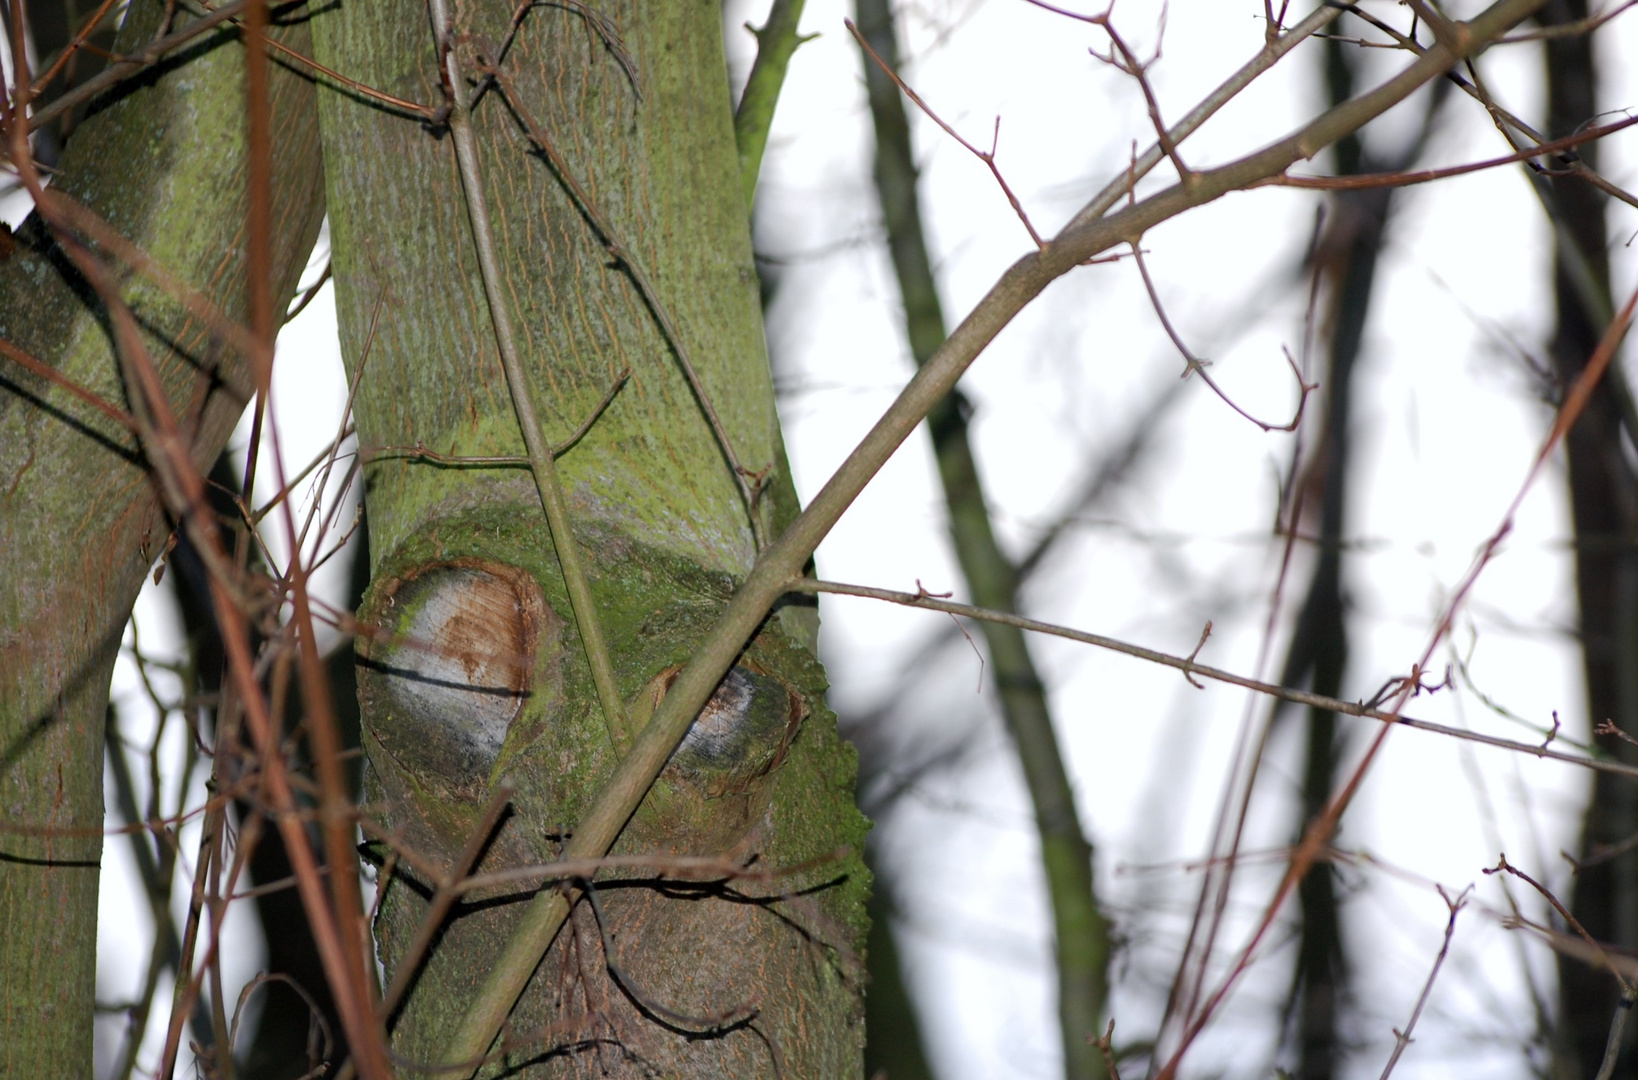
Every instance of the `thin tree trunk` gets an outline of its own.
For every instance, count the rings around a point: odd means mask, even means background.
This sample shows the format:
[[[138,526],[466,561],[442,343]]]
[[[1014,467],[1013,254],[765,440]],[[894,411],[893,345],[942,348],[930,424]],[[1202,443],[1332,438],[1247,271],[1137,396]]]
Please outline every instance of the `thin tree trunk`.
[[[1576,540],[1576,581],[1589,719],[1595,725],[1607,719],[1629,734],[1638,734],[1638,507],[1638,481],[1622,444],[1620,393],[1614,372],[1598,386],[1577,424],[1566,436],[1571,511]],[[1553,281],[1557,318],[1550,351],[1561,385],[1568,386],[1580,373],[1609,322],[1610,309],[1605,196],[1573,173],[1549,180],[1547,206],[1554,220],[1555,248]],[[1599,1069],[1620,992],[1613,976],[1574,960],[1560,959],[1560,1028],[1554,1042],[1559,1076],[1592,1077]],[[1638,856],[1630,853],[1590,863],[1575,875],[1572,912],[1594,938],[1627,949],[1638,945]],[[1548,138],[1569,135],[1597,114],[1597,67],[1592,35],[1576,34],[1547,41]],[[1597,774],[1579,848],[1583,859],[1638,832],[1638,801],[1631,785]],[[1586,0],[1553,0],[1540,19],[1546,26],[1577,21],[1588,16]],[[1637,760],[1628,744],[1613,736],[1597,737],[1602,750],[1624,760]],[[1629,1026],[1626,1048],[1613,1075],[1626,1078],[1638,1075]],[[1580,159],[1596,170],[1599,150],[1595,142],[1579,149]]]
[[[893,901],[878,871],[870,905],[871,926],[867,943],[869,976],[866,1004],[865,1076],[870,1080],[930,1080],[933,1074],[927,1060],[919,1020],[903,977],[896,931],[893,925]]]
[[[1317,557],[1307,595],[1300,611],[1281,676],[1281,686],[1306,686],[1316,694],[1339,696],[1348,658],[1347,609],[1344,591],[1344,550],[1350,462],[1353,385],[1371,304],[1376,271],[1393,202],[1393,188],[1337,192],[1328,203],[1328,217],[1313,251],[1314,270],[1325,289],[1325,370],[1319,381],[1325,395],[1325,416],[1318,445],[1300,488],[1310,501],[1291,520],[1296,529],[1308,512],[1317,511]],[[1290,1004],[1299,1080],[1328,1080],[1343,1066],[1344,1038],[1340,1026],[1348,1002],[1350,969],[1334,866],[1323,860],[1312,867],[1298,888],[1300,931]],[[1344,746],[1334,711],[1309,709],[1298,833],[1329,804]],[[1372,160],[1356,136],[1339,140],[1334,149],[1338,175],[1406,168],[1420,152],[1420,137],[1391,160]],[[1332,38],[1325,42],[1327,93],[1333,105],[1353,95],[1355,48]]]
[[[1099,1025],[1107,989],[1109,927],[1098,908],[1093,886],[1092,850],[1079,822],[1073,789],[1055,735],[1044,687],[1019,629],[984,622],[983,630],[1005,721],[1016,748],[1035,815],[1048,894],[1053,911],[1060,1033],[1065,1077],[1088,1078],[1103,1074],[1104,1066],[1094,1042],[1103,1033]],[[875,175],[913,357],[918,366],[928,360],[947,337],[922,228],[908,121],[900,92],[885,72],[866,56],[864,65],[876,135]],[[974,605],[1009,612],[1017,610],[1017,571],[996,542],[968,432],[966,404],[956,392],[932,409],[928,419],[956,553]],[[868,42],[889,66],[898,67],[897,43],[890,0],[857,0],[858,26]]]
[[[372,570],[361,686],[369,805],[421,856],[448,864],[502,781],[515,785],[511,814],[487,847],[483,868],[547,862],[584,809],[756,554],[747,506],[680,363],[686,352],[745,469],[772,468],[754,510],[769,535],[796,513],[774,409],[715,2],[531,8],[472,119],[500,264],[498,301],[516,326],[527,386],[550,440],[568,438],[628,367],[632,378],[558,464],[573,536],[550,533],[529,471],[513,467],[448,468],[398,456],[367,467]],[[783,879],[659,887],[652,874],[617,874],[580,902],[510,1016],[507,1066],[531,1076],[850,1076],[860,1071],[865,874],[858,858],[865,824],[852,805],[853,753],[837,741],[816,659],[814,608],[792,603],[769,619],[623,835],[616,853],[756,856],[758,867],[807,867]],[[365,449],[418,444],[450,455],[517,455],[524,445],[498,351],[449,133],[337,95],[321,101],[343,355],[362,379],[356,420]],[[531,891],[514,885],[470,896],[451,916],[392,1028],[396,1050],[411,1062],[439,1058]],[[433,30],[416,0],[343,5],[314,19],[319,59],[369,85],[434,106],[442,102]],[[569,542],[582,557],[630,727],[600,707],[583,629],[561,567]],[[402,864],[386,890],[375,933],[389,979],[396,976],[424,910],[427,885]],[[467,71],[494,59],[515,7],[504,0],[459,5],[452,36]]]
[[[46,1063],[58,1075],[89,1076],[91,1071],[98,873],[101,852],[104,712],[119,639],[140,585],[171,531],[131,436],[111,419],[7,358],[0,360],[0,547],[8,561],[0,588],[0,868],[0,1075],[34,1074]],[[245,158],[242,51],[232,30],[202,37],[185,67],[124,86],[75,131],[52,185],[88,205],[130,240],[237,320],[245,318]],[[0,337],[122,408],[126,403],[101,309],[36,219],[25,225],[0,270]],[[123,293],[141,317],[174,410],[190,419],[196,463],[209,467],[248,400],[245,367],[216,334],[149,283],[126,274]],[[274,79],[275,176],[273,294],[288,304],[324,214],[313,88],[307,81],[281,71]],[[118,48],[133,48],[157,27],[163,5],[139,0],[128,13]],[[291,47],[306,48],[305,28],[283,30]]]

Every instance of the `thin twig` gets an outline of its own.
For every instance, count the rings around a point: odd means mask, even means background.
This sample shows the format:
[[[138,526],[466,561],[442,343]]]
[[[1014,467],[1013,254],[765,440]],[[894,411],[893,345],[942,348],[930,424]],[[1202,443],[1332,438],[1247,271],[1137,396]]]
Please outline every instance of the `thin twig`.
[[[348,438],[356,434],[356,426],[348,422],[343,429],[339,440],[331,442],[324,447],[294,476],[289,479],[288,486],[284,487],[259,509],[250,511],[241,504],[244,518],[252,524],[258,523],[282,501],[290,496],[295,488],[314,471],[322,466],[329,460],[337,447]]]
[[[844,23],[864,51],[917,107],[952,138],[986,165],[1038,249],[1044,248],[1046,243],[1030,220],[1020,201],[1005,180],[995,161],[999,133],[1000,117],[996,116],[990,151],[983,151],[968,141],[933,111],[919,95],[877,54],[851,19],[844,19]]]
[[[1582,35],[1589,33],[1628,10],[1638,5],[1638,0],[1625,0],[1618,6],[1605,12],[1592,15],[1580,20],[1510,34],[1498,39],[1497,45],[1510,44]]]
[[[1101,27],[1110,38],[1111,50],[1107,56],[1101,55],[1094,50],[1089,50],[1094,57],[1127,74],[1137,82],[1145,100],[1148,113],[1163,154],[1171,160],[1181,183],[1186,187],[1193,183],[1194,173],[1185,164],[1163,121],[1157,98],[1147,77],[1147,70],[1161,56],[1158,42],[1154,55],[1147,61],[1140,62],[1115,29],[1112,19],[1113,2],[1104,12],[1097,16],[1079,16],[1085,21]],[[1163,30],[1166,10],[1163,4],[1161,18]],[[1042,0],[1028,0],[1040,6]]]
[[[1624,993],[1630,993],[1638,988],[1638,984],[1626,976],[1618,965],[1612,960],[1602,944],[1597,941],[1554,894],[1532,876],[1509,863],[1504,853],[1499,855],[1497,866],[1482,870],[1487,876],[1502,872],[1518,877],[1534,888],[1565,921],[1586,943],[1603,966],[1616,978]]]
[[[57,58],[47,70],[35,79],[30,90],[31,97],[38,97],[50,84],[79,50],[87,46],[88,40],[119,0],[103,0],[102,4],[83,24],[73,37],[63,48]]]
[[[33,356],[7,340],[0,338],[0,352],[32,374],[61,388],[134,433],[137,424],[131,414],[119,408],[97,394],[75,382],[50,365]]]
[[[1260,182],[1257,186],[1277,186],[1324,190],[1356,190],[1387,187],[1405,187],[1494,168],[1504,165],[1530,161],[1541,156],[1592,142],[1638,124],[1638,115],[1609,124],[1584,130],[1560,139],[1543,142],[1508,155],[1461,165],[1425,170],[1326,177],[1293,176],[1283,174]]]
[[[503,291],[502,278],[470,116],[470,101],[455,49],[449,37],[453,27],[446,0],[429,0],[436,40],[451,100],[450,129],[494,335],[542,504],[611,741],[616,748],[622,748],[630,736],[624,708],[603,631],[570,522],[553,455],[536,412],[525,369],[515,343],[511,319]]]
[[[430,450],[421,441],[411,446],[387,446],[360,451],[366,462],[394,458],[406,458],[449,467],[527,467],[532,463],[530,457],[519,455],[447,455]],[[632,375],[631,367],[626,367],[617,377],[598,404],[581,424],[568,438],[552,447],[551,453],[554,458],[562,456],[587,434]]]
[[[642,264],[618,237],[541,126],[534,119],[502,70],[480,55],[479,72],[495,80],[528,133],[529,138],[546,157],[610,257],[623,267],[655,320],[685,376],[724,457],[743,500],[755,548],[760,552],[767,542],[759,506],[761,487],[751,481],[757,475],[742,463],[694,365],[688,349],[668,309],[651,282]]]
[[[1494,533],[1488,539],[1450,597],[1421,654],[1388,711],[1396,714],[1411,697],[1434,653],[1449,632],[1458,611],[1512,529],[1517,512],[1549,458],[1585,408],[1624,337],[1638,303],[1636,290],[1601,338],[1597,348],[1566,395],[1553,424]],[[1307,829],[1299,848],[1257,926],[1231,969],[1185,1030],[1181,1043],[1159,1074],[1159,1080],[1173,1080],[1183,1056],[1240,977],[1276,919],[1286,897],[1307,872],[1318,852],[1326,845],[1381,750],[1391,726],[1384,726],[1376,735],[1346,781],[1325,810]],[[1550,756],[1554,752],[1541,748],[1532,752]],[[1437,47],[1424,55],[1439,53]]]
[[[1112,1041],[1115,1024],[1114,1018],[1109,1019],[1105,1033],[1097,1040],[1096,1044],[1103,1057],[1108,1080],[1121,1080],[1120,1074],[1113,1049]]]
[[[510,22],[508,32],[496,52],[496,64],[504,60],[521,28],[526,15],[534,7],[551,7],[566,10],[578,15],[593,32],[622,69],[637,102],[641,103],[644,97],[636,63],[626,46],[615,21],[582,0],[519,0]]]
[[[849,505],[995,337],[1048,284],[1115,245],[1138,239],[1151,227],[1269,175],[1275,175],[1380,115],[1463,58],[1436,47],[1375,88],[1325,112],[1271,145],[1219,168],[1201,171],[1190,191],[1175,185],[1105,217],[1103,212],[1124,193],[1125,170],[1105,188],[1111,202],[1089,204],[1043,249],[1031,252],[1014,262],[913,378],[803,511],[759,557],[572,833],[565,857],[598,857],[609,850],[734,660]],[[554,889],[537,893],[515,924],[512,936],[487,973],[445,1054],[453,1063],[481,1061],[569,913],[566,899]],[[1499,0],[1468,23],[1468,53],[1476,52],[1540,7],[1547,0]],[[1229,82],[1246,83],[1284,54],[1267,48]],[[1183,121],[1196,123],[1223,103],[1212,96]]]
[[[1513,135],[1515,130],[1539,146],[1548,142],[1545,136],[1514,114],[1498,105],[1484,88],[1471,61],[1468,66],[1473,81],[1466,80],[1453,68],[1444,76],[1485,108],[1508,143],[1516,151],[1525,149]],[[1611,196],[1638,208],[1638,197],[1614,184],[1577,157],[1564,163],[1567,169]],[[1390,25],[1351,3],[1333,0],[1339,6],[1380,29],[1398,42],[1405,49],[1420,54],[1425,48],[1413,38],[1402,34]],[[1531,158],[1523,159],[1533,172],[1540,174],[1549,171]],[[1543,36],[1558,36],[1547,32],[1563,29],[1562,25],[1542,30]],[[1537,187],[1538,196],[1543,196],[1541,189]]]
[[[1218,111],[1299,44],[1322,30],[1342,14],[1342,8],[1323,3],[1298,25],[1270,40],[1257,55],[1211,92],[1176,124],[1167,130],[1174,146],[1180,144]],[[1066,229],[1085,226],[1104,215],[1165,158],[1165,150],[1158,141],[1136,157],[1130,168],[1108,182],[1075,216]]]
[[[443,111],[401,98],[352,79],[269,37],[264,39],[266,45],[289,59],[346,90],[388,108],[431,123],[440,123],[444,120]],[[229,20],[242,29],[245,25],[244,20],[236,16]],[[207,11],[217,10],[206,0],[200,0],[201,6]]]
[[[834,864],[850,854],[849,848],[842,848],[825,855],[790,867],[764,867],[721,856],[627,855],[580,859],[562,859],[552,862],[470,875],[457,884],[456,889],[462,895],[503,885],[523,883],[543,884],[592,877],[607,870],[641,870],[672,880],[695,882],[773,881],[803,874],[820,867]]]
[[[1233,401],[1205,369],[1209,362],[1194,356],[1171,323],[1160,300],[1157,288],[1147,269],[1140,245],[1134,241],[1130,247],[1152,306],[1166,333],[1186,361],[1183,378],[1195,373],[1235,412],[1265,432],[1293,432],[1300,425],[1309,396],[1319,385],[1307,383],[1288,351],[1286,357],[1298,382],[1299,400],[1292,420],[1280,426],[1257,418]]]
[[[1356,717],[1371,719],[1604,772],[1638,778],[1638,767],[1611,759],[1590,757],[1553,750],[1538,744],[1502,738],[1406,716],[1400,713],[1266,682],[1196,662],[1192,657],[1183,657],[1108,637],[1017,615],[975,607],[921,594],[798,577],[788,583],[788,592],[829,593],[877,600],[1014,626],[1029,631],[1072,640],[1179,670],[1185,674],[1236,686],[1285,701]]]
[[[422,958],[443,926],[444,920],[460,896],[462,882],[478,862],[509,805],[515,788],[503,781],[495,790],[458,856],[439,881],[408,949],[396,964],[392,979],[380,1002],[378,1017],[382,1022],[390,1022],[416,974]]]
[[[194,288],[115,229],[92,209],[56,187],[42,189],[35,205],[48,214],[60,230],[72,230],[128,267],[147,278],[160,289],[168,294],[190,314],[203,322],[210,332],[247,356],[256,356],[260,348],[253,333],[202,292]],[[249,400],[254,386],[234,385],[231,371],[220,367],[214,370],[242,400]]]
[[[333,268],[333,263],[327,260],[321,275],[312,285],[308,287],[284,316],[283,323],[287,325],[298,317],[319,293],[332,276]]]
[[[91,99],[201,35],[237,16],[254,3],[266,4],[266,0],[233,0],[182,29],[160,38],[134,53],[114,60],[99,74],[60,96],[27,116],[27,128],[30,133],[37,130],[60,115]]]
[[[696,1036],[723,1032],[755,1019],[759,1012],[756,1006],[747,1004],[704,1017],[697,1017],[675,1011],[659,1003],[640,989],[616,960],[612,940],[596,889],[589,879],[582,879],[579,884],[594,916],[602,947],[605,967],[615,981],[641,1011],[651,1015],[669,1026],[682,1029],[685,1034]]]
[[[1412,1034],[1429,998],[1434,983],[1450,948],[1458,915],[1465,905],[1472,888],[1471,884],[1452,901],[1442,887],[1437,887],[1449,910],[1449,915],[1441,946],[1415,1005],[1410,1018],[1403,1030],[1394,1029],[1395,1046],[1379,1080],[1387,1080],[1407,1047],[1413,1041]]]
[[[1624,1039],[1624,1029],[1636,1003],[1638,1005],[1638,992],[1629,986],[1623,990],[1618,1000],[1607,1041],[1604,1056],[1595,1080],[1609,1080],[1613,1077]]]
[[[103,302],[111,322],[116,355],[128,384],[141,442],[168,506],[184,523],[210,575],[212,597],[232,674],[261,752],[264,782],[268,782],[292,863],[301,878],[302,898],[326,972],[337,989],[336,999],[352,1046],[380,1049],[349,990],[354,967],[316,875],[307,833],[295,814],[294,796],[278,750],[276,730],[253,675],[235,570],[223,552],[216,525],[205,500],[205,488],[146,347],[136,317],[115,288],[104,265],[73,237],[61,208],[66,204],[55,191],[47,192],[33,166],[25,124],[9,124],[11,159],[59,244]],[[385,1067],[376,1053],[367,1057],[366,1080],[385,1080]],[[15,100],[13,117],[25,114],[27,100]],[[18,82],[27,82],[25,65],[18,65]]]

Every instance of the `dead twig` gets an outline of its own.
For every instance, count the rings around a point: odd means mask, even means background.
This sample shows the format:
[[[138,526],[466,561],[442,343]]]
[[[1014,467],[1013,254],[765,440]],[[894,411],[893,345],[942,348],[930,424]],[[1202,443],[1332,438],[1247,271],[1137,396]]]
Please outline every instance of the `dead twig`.
[[[1000,117],[995,118],[990,151],[983,151],[968,141],[933,111],[926,103],[873,49],[851,19],[843,19],[846,27],[869,57],[915,105],[947,134],[986,165],[1038,249],[1044,248],[1047,243],[1033,225],[1018,198],[1006,181],[995,160],[998,145]]]
[[[1407,1047],[1413,1041],[1412,1033],[1424,1009],[1436,978],[1449,951],[1458,915],[1465,905],[1473,887],[1469,885],[1453,901],[1442,886],[1435,886],[1450,911],[1441,946],[1404,1030],[1394,1029],[1395,1046],[1379,1080],[1387,1080]]]
[[[1203,664],[1186,657],[1170,654],[1113,638],[1011,614],[989,610],[917,594],[799,577],[787,583],[788,592],[831,593],[879,600],[1016,626],[1022,629],[1076,641],[1179,670],[1186,674],[1233,685],[1281,700],[1346,715],[1379,720],[1388,725],[1396,725],[1600,771],[1638,778],[1638,766],[1603,758],[1593,758],[1550,749],[1537,744],[1512,740],[1405,716],[1395,709],[1381,709],[1262,681]]]

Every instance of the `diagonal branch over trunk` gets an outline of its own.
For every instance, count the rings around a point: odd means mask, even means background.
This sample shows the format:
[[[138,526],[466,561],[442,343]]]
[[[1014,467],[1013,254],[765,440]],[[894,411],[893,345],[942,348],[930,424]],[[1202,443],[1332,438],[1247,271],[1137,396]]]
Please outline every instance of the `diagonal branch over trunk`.
[[[1079,215],[1042,249],[1025,255],[1009,268],[913,379],[798,518],[763,552],[703,643],[671,684],[670,690],[577,827],[564,853],[572,857],[598,857],[611,847],[726,672],[828,532],[880,468],[1014,316],[1054,280],[1119,243],[1138,243],[1147,230],[1184,212],[1279,173],[1364,125],[1464,58],[1475,54],[1541,7],[1546,0],[1499,0],[1474,20],[1453,26],[1459,52],[1441,43],[1374,90],[1328,111],[1269,147],[1216,169],[1195,172],[1192,184],[1174,186],[1108,216]],[[569,900],[561,892],[538,893],[473,1003],[446,1060],[462,1062],[484,1054],[568,914]]]

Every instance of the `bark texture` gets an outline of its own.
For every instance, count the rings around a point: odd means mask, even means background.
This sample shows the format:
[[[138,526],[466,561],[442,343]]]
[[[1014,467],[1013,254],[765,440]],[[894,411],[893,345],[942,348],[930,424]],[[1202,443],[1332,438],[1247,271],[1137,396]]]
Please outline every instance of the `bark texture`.
[[[98,869],[101,855],[104,715],[112,666],[131,604],[172,528],[151,487],[140,451],[123,427],[7,359],[0,359],[0,548],[8,562],[0,582],[0,945],[0,1075],[31,1075],[46,1061],[57,1075],[91,1075]],[[232,30],[204,36],[181,56],[110,92],[93,107],[65,151],[53,184],[98,212],[110,225],[238,321],[246,317],[243,53]],[[0,265],[0,336],[122,408],[125,402],[103,310],[51,239],[31,218]],[[248,380],[240,358],[206,325],[148,283],[128,273],[117,280],[142,323],[175,413],[186,418],[197,466],[209,469],[247,401]],[[282,70],[274,78],[275,204],[274,296],[287,304],[318,231],[324,208],[313,87]],[[131,7],[117,48],[130,49],[154,34],[164,5],[140,0]],[[294,48],[307,48],[306,30],[296,25],[280,32]]]
[[[643,267],[748,470],[772,469],[756,510],[774,531],[796,513],[775,413],[714,2],[531,9],[502,63],[507,78],[477,105],[474,122],[512,318],[548,438],[566,439],[627,366],[633,379],[557,466],[634,731],[755,558],[747,508],[652,306],[598,236],[606,227]],[[773,615],[736,665],[622,838],[616,853],[733,854],[774,866],[820,863],[780,882],[661,884],[649,873],[598,881],[597,909],[582,901],[511,1016],[507,1076],[845,1076],[859,1073],[865,876],[858,858],[865,824],[851,803],[854,762],[824,705],[813,608],[794,604]],[[367,469],[373,581],[362,615],[379,630],[361,645],[367,798],[386,823],[431,860],[451,860],[498,782],[514,783],[513,809],[485,853],[484,868],[548,861],[616,761],[532,479],[522,468],[450,468],[397,457]],[[322,105],[343,355],[362,376],[357,425],[365,448],[416,444],[460,456],[519,454],[523,444],[494,342],[455,160],[443,130],[334,95]],[[453,913],[392,1029],[396,1050],[412,1062],[436,1059],[530,892],[509,886],[471,897]],[[433,30],[415,0],[391,0],[326,11],[314,23],[320,61],[390,93],[435,105],[441,98]],[[427,884],[399,868],[376,923],[378,949],[391,975],[424,911]],[[454,36],[469,72],[505,38],[514,5],[486,0],[457,7]],[[601,217],[597,223],[529,140],[528,126],[552,141]]]

